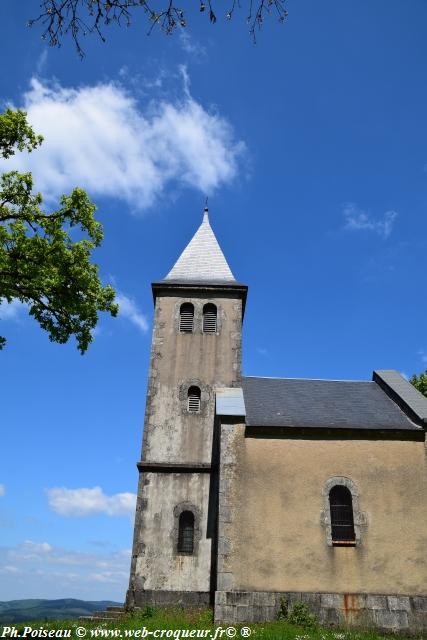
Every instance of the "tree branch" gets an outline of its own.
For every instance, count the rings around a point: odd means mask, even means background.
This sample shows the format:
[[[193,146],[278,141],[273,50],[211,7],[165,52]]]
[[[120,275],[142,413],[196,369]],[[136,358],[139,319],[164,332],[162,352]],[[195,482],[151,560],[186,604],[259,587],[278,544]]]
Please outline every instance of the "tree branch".
[[[84,51],[81,45],[81,36],[96,33],[104,43],[105,38],[102,32],[102,25],[107,26],[114,22],[120,25],[124,22],[129,27],[131,23],[132,11],[137,8],[142,9],[151,25],[148,34],[158,25],[168,35],[172,34],[177,27],[183,28],[187,27],[187,9],[183,9],[175,0],[153,0],[156,6],[146,0],[42,0],[41,5],[42,12],[35,18],[30,19],[27,24],[31,26],[40,21],[44,28],[42,38],[48,40],[49,45],[59,47],[64,37],[70,33],[80,57],[84,57]],[[270,15],[274,9],[280,22],[284,22],[288,14],[285,8],[286,0],[244,0],[245,4],[249,6],[249,14],[247,18],[250,34],[255,42],[255,30],[260,29],[264,21],[266,15]],[[217,21],[217,15],[215,11],[216,2],[223,2],[223,0],[207,0],[209,20],[214,25]],[[240,0],[228,0],[228,6],[225,10],[224,16],[230,20],[234,14],[236,7],[241,8]],[[206,9],[204,0],[199,0],[199,12],[203,13]],[[86,14],[84,19],[81,14]]]

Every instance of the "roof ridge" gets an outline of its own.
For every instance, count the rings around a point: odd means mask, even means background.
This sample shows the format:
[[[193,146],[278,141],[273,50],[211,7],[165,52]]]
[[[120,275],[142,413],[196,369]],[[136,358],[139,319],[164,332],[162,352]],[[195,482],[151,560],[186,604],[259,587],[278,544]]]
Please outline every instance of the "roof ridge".
[[[267,376],[243,375],[242,378],[272,379],[273,380],[293,380],[310,381],[333,382],[353,382],[368,383],[372,383],[372,380],[363,380],[341,379],[310,378],[294,377],[289,377]]]

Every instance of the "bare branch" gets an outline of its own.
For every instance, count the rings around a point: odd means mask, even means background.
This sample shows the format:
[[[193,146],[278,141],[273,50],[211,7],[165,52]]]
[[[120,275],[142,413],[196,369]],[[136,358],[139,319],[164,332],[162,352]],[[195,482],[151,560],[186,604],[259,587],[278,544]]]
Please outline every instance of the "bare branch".
[[[30,19],[27,24],[31,26],[39,22],[43,25],[42,38],[48,41],[50,46],[60,47],[64,38],[70,34],[80,56],[85,56],[80,39],[84,36],[95,33],[105,42],[103,28],[113,23],[130,27],[133,9],[142,9],[149,24],[148,35],[157,26],[167,35],[172,34],[176,28],[185,28],[187,24],[187,10],[173,0],[41,0],[41,13],[35,18]],[[252,39],[256,41],[256,31],[262,27],[266,16],[274,12],[280,23],[284,22],[288,14],[285,8],[285,0],[242,0],[249,9],[247,21]],[[224,0],[206,0],[209,19],[213,25],[217,22],[216,6]],[[224,15],[230,21],[237,8],[241,8],[241,0],[228,0],[228,8]],[[205,0],[199,0],[199,13],[205,13],[206,7]],[[186,0],[178,0],[179,3]],[[194,4],[192,0],[190,6]]]

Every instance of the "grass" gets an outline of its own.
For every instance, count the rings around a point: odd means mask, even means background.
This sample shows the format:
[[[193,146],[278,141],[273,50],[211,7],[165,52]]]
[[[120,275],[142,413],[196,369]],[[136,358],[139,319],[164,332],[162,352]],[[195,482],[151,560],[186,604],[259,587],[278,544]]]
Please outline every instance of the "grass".
[[[212,610],[207,608],[199,609],[185,609],[178,607],[159,609],[148,607],[144,610],[138,611],[107,622],[103,621],[95,622],[78,620],[18,623],[13,624],[19,634],[23,632],[25,626],[31,626],[34,630],[43,627],[44,631],[71,629],[70,637],[74,639],[78,637],[76,629],[83,626],[86,631],[85,639],[97,638],[131,637],[125,631],[141,629],[145,627],[148,631],[163,629],[173,631],[183,629],[211,629],[213,638],[216,626],[213,622]],[[251,631],[250,638],[258,640],[385,640],[396,639],[396,635],[383,633],[373,630],[367,631],[319,627],[307,628],[290,624],[286,621],[279,621],[242,625],[237,626],[236,639],[240,640],[243,636],[240,632],[243,626],[249,627]],[[118,630],[123,635],[107,635],[107,630]],[[423,635],[411,636],[411,640],[426,640]],[[5,625],[0,625],[0,638],[8,637],[1,633]],[[228,640],[229,636],[224,633],[220,640]],[[398,635],[399,640],[403,640],[406,636]],[[178,637],[170,633],[169,637]],[[154,636],[146,636],[150,640]],[[222,625],[224,629],[228,626]]]

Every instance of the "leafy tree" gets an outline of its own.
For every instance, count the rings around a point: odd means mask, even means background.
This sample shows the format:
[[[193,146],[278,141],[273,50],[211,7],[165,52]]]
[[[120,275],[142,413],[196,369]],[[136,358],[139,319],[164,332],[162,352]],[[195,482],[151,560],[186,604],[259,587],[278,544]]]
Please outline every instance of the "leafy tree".
[[[414,374],[409,380],[411,384],[415,386],[423,395],[427,397],[427,368],[424,373],[420,373],[419,375]]]
[[[212,25],[217,22],[217,6],[222,4],[224,0],[190,0],[191,9],[182,8],[181,0],[151,0],[42,0],[40,5],[41,9],[39,16],[29,20],[28,27],[40,21],[44,28],[43,37],[52,46],[60,46],[64,36],[70,34],[75,43],[79,54],[83,57],[84,53],[81,44],[81,37],[95,32],[105,42],[103,28],[113,23],[130,26],[133,10],[140,8],[149,26],[148,33],[157,25],[169,36],[178,27],[186,28],[189,13],[197,11],[208,16]],[[231,20],[236,10],[243,4],[248,12],[246,19],[252,39],[256,40],[256,30],[260,29],[268,15],[275,15],[280,22],[284,22],[288,14],[285,8],[285,0],[227,0],[225,8],[219,9],[226,19]]]
[[[102,287],[98,273],[98,267],[90,261],[91,251],[101,243],[103,236],[102,225],[94,219],[95,206],[83,189],[75,188],[70,195],[63,195],[60,200],[60,209],[47,214],[41,207],[43,199],[41,193],[33,193],[33,179],[31,173],[22,173],[11,171],[0,176],[0,303],[18,300],[29,306],[29,312],[49,334],[50,340],[65,344],[71,335],[75,335],[80,353],[84,353],[92,340],[92,332],[98,321],[98,311],[107,311],[113,316],[117,315],[118,305],[114,303],[115,293],[111,286]],[[0,116],[0,157],[8,158],[18,149],[30,152],[42,143],[42,137],[35,134],[27,121],[25,112],[8,110]],[[69,232],[73,227],[82,238],[76,241],[71,238]],[[0,349],[4,347],[5,338],[0,337]]]

